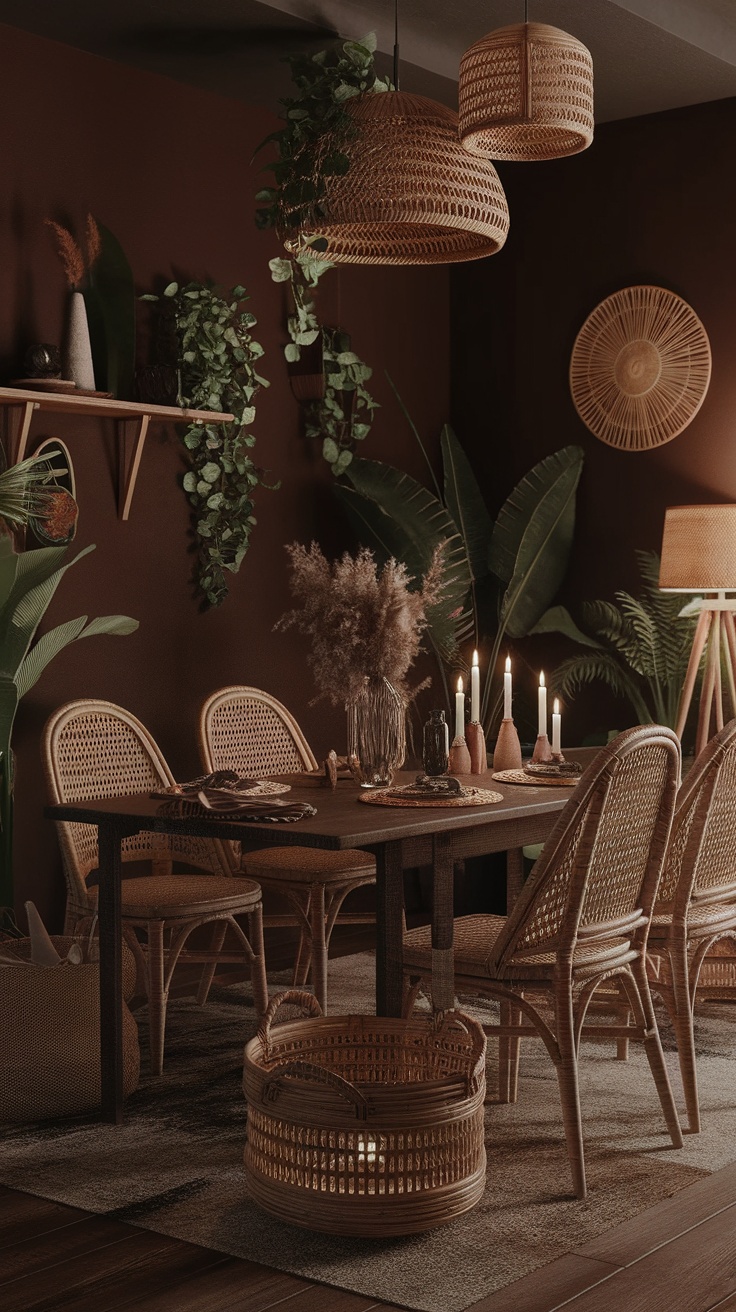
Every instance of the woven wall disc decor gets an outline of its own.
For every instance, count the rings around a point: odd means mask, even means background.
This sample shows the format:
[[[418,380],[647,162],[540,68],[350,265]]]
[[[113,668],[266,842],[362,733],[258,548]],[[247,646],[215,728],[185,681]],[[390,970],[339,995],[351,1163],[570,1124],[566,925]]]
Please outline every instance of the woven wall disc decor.
[[[358,96],[347,104],[359,134],[343,148],[351,161],[347,174],[331,178],[323,204],[326,217],[286,237],[285,246],[295,252],[307,241],[318,236],[327,238],[327,250],[318,253],[334,263],[417,265],[465,261],[492,255],[504,245],[509,227],[509,212],[502,185],[490,160],[473,158],[461,146],[457,132],[457,116],[450,108],[424,97],[396,91]]]
[[[707,393],[711,370],[711,355],[708,337],[701,321],[687,303],[665,288],[643,285],[622,289],[599,304],[584,323],[574,344],[570,366],[570,387],[577,412],[590,431],[602,441],[621,450],[642,451],[664,444],[682,432],[698,411]]]

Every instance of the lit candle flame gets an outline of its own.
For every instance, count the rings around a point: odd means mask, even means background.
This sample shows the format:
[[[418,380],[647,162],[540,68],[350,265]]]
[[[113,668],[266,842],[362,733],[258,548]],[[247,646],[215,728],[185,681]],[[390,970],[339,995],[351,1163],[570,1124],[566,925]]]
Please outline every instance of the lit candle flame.
[[[511,661],[510,656],[506,656],[505,669],[506,673],[510,673],[511,669]]]
[[[553,711],[555,715],[559,714],[559,700],[555,697],[553,705]]]
[[[458,676],[457,693],[463,693],[464,689],[462,676]]]
[[[478,651],[474,650],[472,658],[472,666],[478,666],[479,662]]]
[[[543,671],[541,671],[539,677],[539,687],[545,687],[545,676]]]

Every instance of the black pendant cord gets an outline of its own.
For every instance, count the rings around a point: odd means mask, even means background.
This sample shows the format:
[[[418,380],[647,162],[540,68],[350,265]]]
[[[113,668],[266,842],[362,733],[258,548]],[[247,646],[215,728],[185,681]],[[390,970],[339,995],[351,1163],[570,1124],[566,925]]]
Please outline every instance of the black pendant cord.
[[[528,0],[525,0],[524,9],[524,21],[526,25],[528,22]]]
[[[394,17],[395,18],[394,29],[393,76],[394,89],[399,91],[399,30],[398,7],[398,0],[395,0],[394,7],[395,12]]]

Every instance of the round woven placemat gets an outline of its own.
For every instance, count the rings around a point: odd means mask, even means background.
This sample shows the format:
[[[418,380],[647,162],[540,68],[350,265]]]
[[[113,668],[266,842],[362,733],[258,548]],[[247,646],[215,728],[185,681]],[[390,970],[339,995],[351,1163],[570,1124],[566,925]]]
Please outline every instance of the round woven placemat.
[[[237,801],[244,798],[281,795],[291,791],[291,784],[283,782],[267,781],[258,781],[255,786],[249,789],[239,790],[222,789],[222,793],[232,793],[233,798]],[[186,785],[176,785],[155,791],[151,795],[155,797],[177,797],[182,796],[186,797],[192,793],[196,800],[198,789],[193,791]]]
[[[677,295],[661,287],[642,285],[623,289],[608,297],[596,307],[582,326],[574,345],[570,365],[570,388],[577,412],[590,431],[603,442],[623,450],[639,451],[654,448],[674,438],[689,424],[701,406],[708,389],[711,370],[711,353],[706,329],[690,306]]]
[[[397,790],[383,789],[360,793],[359,800],[366,803],[388,806],[407,807],[426,807],[437,808],[462,807],[501,802],[504,795],[494,791],[469,786],[462,796],[432,797],[425,800],[414,797],[403,796]]]
[[[494,773],[492,777],[502,783],[521,784],[532,787],[541,786],[573,786],[578,783],[581,776],[552,778],[547,778],[531,776],[522,769],[513,769]]]

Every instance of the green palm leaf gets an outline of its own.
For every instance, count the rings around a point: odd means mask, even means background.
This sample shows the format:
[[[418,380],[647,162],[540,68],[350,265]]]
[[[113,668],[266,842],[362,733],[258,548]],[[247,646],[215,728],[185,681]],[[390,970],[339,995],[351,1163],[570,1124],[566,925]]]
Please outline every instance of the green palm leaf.
[[[525,636],[551,604],[565,574],[572,545],[575,519],[575,495],[582,468],[583,451],[576,447],[568,447],[541,462],[520,483],[502,508],[494,530],[491,560],[492,569],[503,579],[515,549],[512,574],[502,603],[501,625],[512,638]]]
[[[493,531],[493,522],[469,462],[455,434],[449,425],[444,425],[440,438],[444,472],[444,496],[446,506],[464,541],[473,581],[477,581],[489,572],[488,560]]]
[[[639,688],[628,672],[624,670],[612,654],[605,652],[591,652],[572,657],[565,661],[555,670],[552,680],[553,688],[563,697],[572,698],[581,687],[596,681],[603,681],[614,694],[632,703],[638,723],[650,723],[654,718]]]

